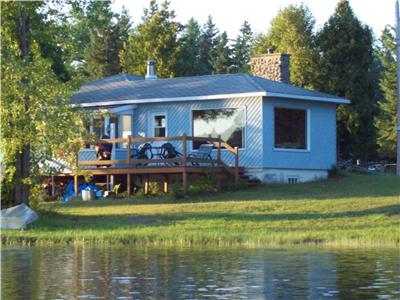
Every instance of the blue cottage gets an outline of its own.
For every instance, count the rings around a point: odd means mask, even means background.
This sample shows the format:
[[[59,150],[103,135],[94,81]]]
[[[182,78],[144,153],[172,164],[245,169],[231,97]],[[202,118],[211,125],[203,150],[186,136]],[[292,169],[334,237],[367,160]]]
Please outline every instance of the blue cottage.
[[[94,114],[87,129],[99,137],[107,133],[111,138],[181,136],[185,134],[190,136],[213,137],[220,137],[229,144],[239,148],[240,165],[248,176],[257,178],[263,182],[302,182],[326,178],[329,170],[336,162],[336,109],[338,105],[351,103],[349,100],[328,94],[297,87],[289,83],[289,55],[276,53],[270,53],[252,59],[252,75],[242,74],[211,75],[163,79],[157,79],[154,70],[154,61],[148,61],[148,71],[145,79],[129,74],[116,75],[85,84],[71,99],[71,104],[92,110]],[[113,159],[124,159],[127,153],[126,144],[120,142],[113,151]],[[80,159],[85,160],[93,154],[93,149],[83,149],[80,154]],[[223,150],[221,156],[227,164],[233,165],[233,157]],[[198,144],[190,142],[189,150],[197,150]],[[96,113],[100,111],[108,113],[106,118]]]

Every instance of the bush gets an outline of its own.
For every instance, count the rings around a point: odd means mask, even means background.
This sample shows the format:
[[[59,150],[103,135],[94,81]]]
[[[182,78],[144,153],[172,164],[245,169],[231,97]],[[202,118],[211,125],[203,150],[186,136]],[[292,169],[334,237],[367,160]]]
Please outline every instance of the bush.
[[[339,169],[336,165],[332,165],[332,166],[328,171],[328,178],[334,178],[338,177],[340,173]]]
[[[239,181],[237,182],[233,181],[229,181],[227,186],[227,190],[231,191],[235,191],[244,190],[250,186],[247,184],[249,183],[244,180],[239,179]],[[261,184],[262,183],[258,180],[257,184]],[[256,180],[253,181],[256,182]]]
[[[175,184],[172,189],[172,194],[175,199],[180,200],[178,199],[183,199],[185,196],[184,189],[182,184]]]
[[[157,182],[149,182],[147,195],[145,194],[144,187],[138,189],[136,193],[135,192],[135,196],[140,198],[147,197],[155,197],[163,195]]]
[[[29,205],[32,209],[36,209],[38,208],[40,203],[42,202],[49,201],[50,199],[50,197],[47,191],[44,189],[43,188],[41,184],[35,184],[37,185],[33,185],[30,190],[29,201]]]

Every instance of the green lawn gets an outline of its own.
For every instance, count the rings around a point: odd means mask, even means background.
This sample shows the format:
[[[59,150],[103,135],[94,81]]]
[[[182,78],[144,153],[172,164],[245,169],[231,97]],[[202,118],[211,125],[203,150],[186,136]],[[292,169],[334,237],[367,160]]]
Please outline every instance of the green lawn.
[[[317,244],[331,246],[398,246],[400,241],[400,178],[395,176],[346,174],[342,177],[314,183],[287,185],[272,185],[236,192],[202,196],[178,201],[170,197],[139,199],[111,199],[63,204],[57,203],[46,203],[41,205],[40,218],[28,231],[2,231],[2,244],[21,243],[36,244],[69,243],[107,243],[111,244],[124,243],[153,244],[208,244],[261,246],[305,244]]]

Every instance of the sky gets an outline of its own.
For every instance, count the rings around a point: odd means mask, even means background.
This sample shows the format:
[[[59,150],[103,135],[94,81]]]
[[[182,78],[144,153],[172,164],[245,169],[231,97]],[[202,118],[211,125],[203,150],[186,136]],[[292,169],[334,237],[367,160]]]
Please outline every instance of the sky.
[[[308,6],[316,21],[316,28],[319,29],[328,19],[332,15],[339,0],[244,0],[170,0],[171,3],[170,8],[175,10],[176,20],[184,24],[192,17],[193,17],[203,25],[210,14],[220,31],[227,31],[230,38],[235,38],[243,22],[247,20],[251,25],[253,32],[258,33],[265,33],[269,27],[270,22],[280,9],[290,4],[299,4],[302,2]],[[395,21],[395,0],[350,0],[350,4],[357,17],[365,24],[369,25],[373,30],[375,36],[379,37],[386,24],[394,25]],[[134,25],[140,23],[144,8],[149,6],[149,0],[114,0],[113,9],[119,12],[124,5],[127,8],[133,19]],[[157,0],[160,4],[162,0]]]

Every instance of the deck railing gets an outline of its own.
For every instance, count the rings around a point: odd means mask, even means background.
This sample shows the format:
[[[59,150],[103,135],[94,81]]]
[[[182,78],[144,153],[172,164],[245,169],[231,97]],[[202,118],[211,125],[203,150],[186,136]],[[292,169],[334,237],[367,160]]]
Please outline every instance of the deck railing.
[[[162,168],[168,167],[172,164],[182,167],[182,182],[185,189],[187,185],[187,176],[186,167],[190,164],[211,164],[211,165],[223,168],[227,172],[234,176],[236,183],[239,179],[239,154],[238,147],[233,147],[221,139],[221,137],[216,138],[210,137],[196,137],[183,135],[181,136],[159,137],[133,138],[132,137],[124,138],[96,139],[94,143],[97,145],[101,143],[126,143],[127,151],[126,159],[112,160],[100,160],[78,161],[78,166],[102,166],[125,165],[127,169],[134,168],[146,168],[145,164],[159,164],[160,170],[160,174]],[[158,142],[171,142],[173,141],[177,141],[181,143],[181,157],[172,158],[148,159],[136,159],[131,157],[132,144],[136,144]],[[216,159],[202,159],[187,156],[192,152],[188,152],[188,142],[197,142],[195,141],[213,144],[216,149]],[[233,169],[226,164],[222,159],[221,151],[223,147],[234,156],[234,165]],[[130,187],[130,176],[128,176],[128,187]]]

